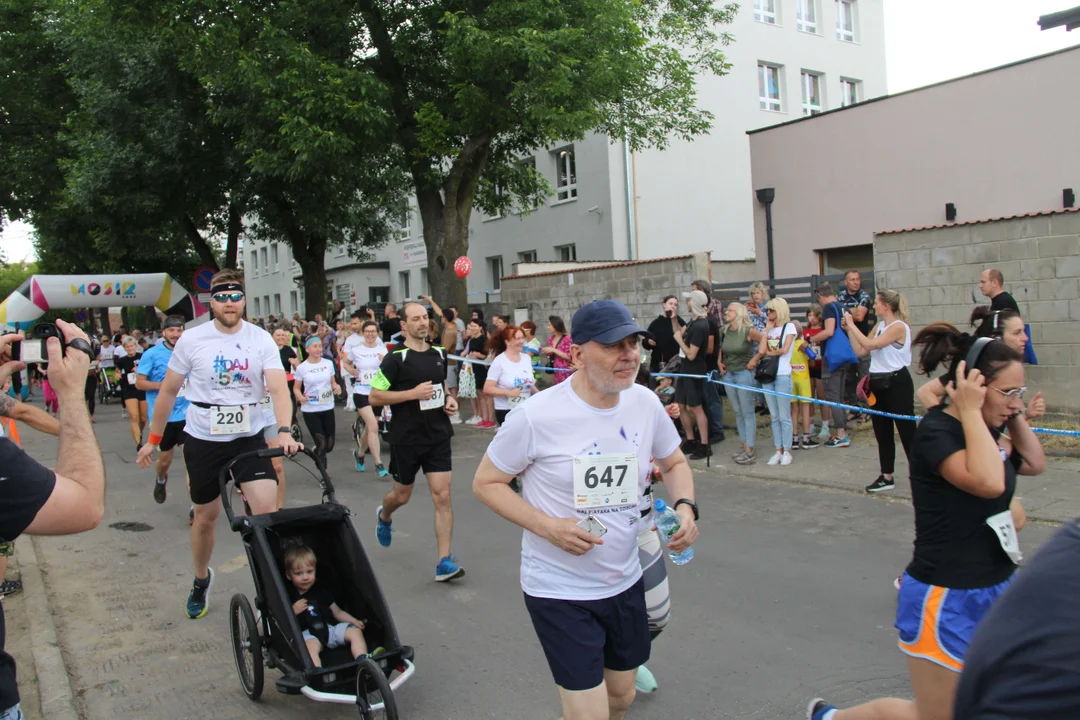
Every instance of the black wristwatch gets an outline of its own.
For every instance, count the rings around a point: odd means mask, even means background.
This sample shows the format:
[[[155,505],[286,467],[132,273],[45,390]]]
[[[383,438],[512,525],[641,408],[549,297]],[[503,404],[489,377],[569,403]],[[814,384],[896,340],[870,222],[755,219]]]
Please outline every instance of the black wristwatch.
[[[698,506],[695,501],[688,499],[683,498],[675,502],[673,508],[677,510],[679,506],[685,504],[691,507],[694,517],[695,522],[699,520],[699,511]]]
[[[279,434],[283,433],[292,435],[291,434],[291,428],[288,426],[281,426],[276,430]]]

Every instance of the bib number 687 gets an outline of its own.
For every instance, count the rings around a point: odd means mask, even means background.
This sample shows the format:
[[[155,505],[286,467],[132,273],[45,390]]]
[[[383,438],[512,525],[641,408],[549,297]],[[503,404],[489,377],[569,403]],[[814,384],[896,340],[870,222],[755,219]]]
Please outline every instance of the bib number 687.
[[[626,476],[628,468],[628,465],[608,465],[603,467],[603,473],[599,474],[596,467],[588,467],[585,473],[584,481],[587,488],[592,489],[597,488],[601,483],[608,487],[621,487]],[[619,473],[617,481],[614,477],[615,472]]]

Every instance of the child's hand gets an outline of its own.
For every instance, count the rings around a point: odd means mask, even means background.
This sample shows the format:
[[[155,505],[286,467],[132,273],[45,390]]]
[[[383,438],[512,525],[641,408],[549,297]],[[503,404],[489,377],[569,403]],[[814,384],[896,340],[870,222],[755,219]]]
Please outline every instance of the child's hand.
[[[301,599],[294,603],[292,607],[294,614],[298,615],[304,613],[307,609],[308,605],[308,601],[305,599]]]

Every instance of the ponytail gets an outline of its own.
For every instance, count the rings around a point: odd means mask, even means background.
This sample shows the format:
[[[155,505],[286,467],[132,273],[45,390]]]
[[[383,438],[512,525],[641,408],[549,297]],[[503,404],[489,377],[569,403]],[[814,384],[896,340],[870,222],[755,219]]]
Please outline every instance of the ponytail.
[[[952,324],[945,322],[936,322],[927,326],[915,336],[914,344],[923,348],[918,362],[919,372],[929,376],[941,365],[947,365],[947,370],[940,378],[941,382],[946,385],[955,379],[959,363],[965,360],[968,352],[980,336],[961,332]],[[1022,355],[1000,341],[988,343],[979,354],[974,367],[966,370],[977,369],[981,371],[987,383],[993,380],[1000,371],[1009,364],[1022,362]]]
[[[906,323],[909,323],[909,308],[906,298],[901,294],[892,290],[879,290],[877,294],[879,299],[886,304],[890,308],[897,318]]]

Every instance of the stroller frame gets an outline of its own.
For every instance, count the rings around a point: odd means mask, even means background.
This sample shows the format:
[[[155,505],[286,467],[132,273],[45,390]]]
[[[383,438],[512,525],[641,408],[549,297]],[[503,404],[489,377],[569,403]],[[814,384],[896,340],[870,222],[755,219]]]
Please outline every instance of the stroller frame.
[[[232,467],[250,457],[283,457],[282,448],[269,448],[237,455],[222,470],[219,476],[221,496],[230,528],[241,536],[255,585],[255,607],[261,615],[257,619],[246,596],[237,592],[230,605],[230,624],[237,670],[245,693],[254,701],[261,695],[263,665],[281,670],[285,675],[274,683],[279,692],[302,695],[316,701],[356,705],[362,718],[373,718],[382,711],[389,720],[398,717],[393,693],[415,674],[414,649],[401,643],[388,606],[351,518],[352,513],[336,500],[331,479],[313,451],[301,450],[315,462],[322,491],[322,504],[299,508],[291,508],[263,515],[235,515],[228,484],[236,482]],[[384,646],[386,652],[354,660],[346,647],[321,652],[325,667],[315,667],[308,653],[296,615],[292,611],[282,566],[285,540],[299,538],[317,550],[320,581],[332,587],[340,605],[364,620],[364,632],[370,647]],[[252,668],[247,669],[246,657],[250,653]]]

